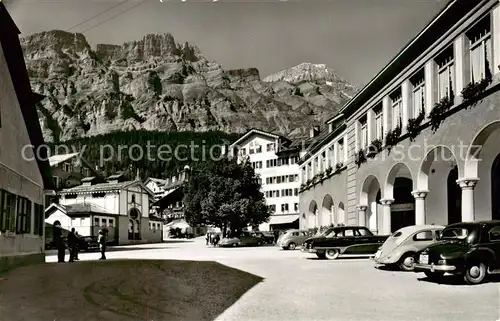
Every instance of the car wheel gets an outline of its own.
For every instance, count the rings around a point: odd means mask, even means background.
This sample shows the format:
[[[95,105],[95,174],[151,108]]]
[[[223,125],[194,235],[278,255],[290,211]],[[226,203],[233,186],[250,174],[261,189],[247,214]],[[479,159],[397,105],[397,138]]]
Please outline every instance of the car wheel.
[[[430,272],[432,271],[425,271],[424,273],[429,279],[434,280],[438,280],[444,276],[444,272],[440,271]]]
[[[414,270],[416,254],[414,253],[405,253],[401,258],[399,262],[399,268],[404,271],[412,271]]]
[[[316,256],[320,259],[325,259],[326,257],[325,258],[325,253],[316,253]]]
[[[338,258],[340,254],[340,251],[337,249],[330,249],[325,251],[325,257],[330,260],[334,260]]]
[[[483,263],[475,263],[467,266],[464,277],[465,282],[470,285],[482,283],[486,277],[487,273],[487,269],[485,264]]]
[[[292,242],[288,245],[288,249],[291,250],[295,250],[296,246],[297,245],[293,242]]]

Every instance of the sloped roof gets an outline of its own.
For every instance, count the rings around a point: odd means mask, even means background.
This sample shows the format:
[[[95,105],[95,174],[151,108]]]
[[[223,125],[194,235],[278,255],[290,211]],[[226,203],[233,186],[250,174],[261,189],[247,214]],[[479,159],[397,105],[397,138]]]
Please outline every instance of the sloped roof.
[[[58,194],[63,195],[65,194],[92,193],[110,191],[114,191],[121,190],[133,185],[140,185],[149,195],[155,195],[139,180],[133,180],[135,181],[130,181],[111,183],[112,182],[99,183],[91,185],[81,185],[60,191]]]
[[[64,154],[54,155],[49,157],[49,163],[51,167],[55,166],[72,158],[80,154],[78,153],[71,153],[69,154]]]
[[[77,203],[68,205],[64,205],[52,203],[45,211],[48,214],[52,212],[56,209],[58,209],[70,217],[73,214],[89,213],[94,213],[112,215],[117,215],[114,213],[110,213],[104,208],[95,204],[87,203]]]
[[[280,138],[285,140],[289,140],[288,138],[281,135],[269,132],[268,132],[254,128],[253,128],[243,135],[238,139],[230,145],[231,147],[236,146],[241,142],[248,138],[249,137],[254,134],[258,134],[266,136],[273,138]]]
[[[51,169],[47,157],[47,150],[39,147],[45,144],[40,125],[37,112],[35,105],[45,97],[32,92],[30,83],[19,38],[20,32],[6,9],[4,4],[0,1],[0,42],[10,75],[21,110],[31,143],[38,153],[34,153],[43,181],[44,188],[48,190],[54,189]]]

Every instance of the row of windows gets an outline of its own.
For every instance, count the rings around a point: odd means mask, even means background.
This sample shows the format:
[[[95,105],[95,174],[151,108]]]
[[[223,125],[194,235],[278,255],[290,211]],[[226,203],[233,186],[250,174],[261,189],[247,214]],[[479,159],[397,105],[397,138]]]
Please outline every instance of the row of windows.
[[[262,167],[262,163],[263,165],[262,161],[254,161],[256,162],[251,162],[253,168],[256,169],[261,169]]]
[[[248,150],[248,154],[255,154],[262,153],[262,146],[257,144],[253,144],[249,146]],[[266,152],[275,152],[276,150],[276,144],[274,143],[267,143],[266,146]],[[247,148],[241,148],[239,152],[240,157],[241,156],[245,156],[247,153]]]
[[[282,189],[281,191],[279,190],[265,191],[265,197],[268,198],[279,197],[298,196],[298,188],[293,188],[295,189]]]
[[[491,31],[491,16],[488,14],[469,30],[465,34],[469,42],[467,54],[469,59],[469,78],[471,82],[476,82],[491,76],[493,68],[492,64]],[[422,68],[409,79],[409,84],[411,89],[409,97],[402,97],[402,87],[398,88],[389,95],[391,118],[390,130],[398,127],[402,128],[403,108],[403,99],[408,99],[408,118],[416,118],[422,112],[433,107],[431,102],[426,101],[426,85],[425,68]],[[430,76],[436,80],[436,86],[435,88],[437,96],[434,101],[439,101],[445,97],[452,98],[457,95],[455,83],[456,76],[462,76],[455,74],[455,63],[454,44],[452,44],[433,59],[436,68],[434,74]],[[383,118],[388,116],[383,114],[381,102],[377,106],[372,109],[375,115],[374,130],[372,139],[378,139],[383,140],[384,129],[383,126]],[[359,118],[360,130],[360,137],[359,142],[360,148],[365,148],[369,146],[368,119],[366,114]]]
[[[286,183],[297,182],[299,181],[299,177],[298,174],[294,174],[296,175],[285,175],[269,177],[266,178],[266,184],[275,184]]]
[[[303,180],[306,181],[306,174],[308,178],[312,178],[313,174],[313,165],[317,172],[318,171],[321,172],[325,170],[330,167],[335,168],[338,163],[345,163],[345,158],[344,139],[340,138],[337,143],[329,147],[307,164],[307,165],[302,168],[302,172]]]
[[[284,203],[280,205],[281,211],[283,213],[289,212],[290,210],[290,205],[292,204]],[[298,212],[299,210],[299,203],[293,203],[293,212]],[[271,204],[273,205],[268,205],[272,213],[276,212],[276,204]]]
[[[45,217],[43,205],[35,203],[26,198],[8,192],[0,189],[0,231],[7,231],[19,234],[32,234],[42,236],[44,235]]]
[[[162,230],[162,223],[160,222],[149,222],[149,229],[152,230]]]
[[[114,228],[114,219],[110,218],[94,217],[94,226],[107,227]]]

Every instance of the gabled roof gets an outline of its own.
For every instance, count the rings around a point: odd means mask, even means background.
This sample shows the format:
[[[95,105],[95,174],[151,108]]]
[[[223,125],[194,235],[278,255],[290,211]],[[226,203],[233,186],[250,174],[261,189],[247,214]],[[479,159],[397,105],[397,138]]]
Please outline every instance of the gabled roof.
[[[288,141],[289,139],[283,136],[276,134],[257,129],[253,128],[246,133],[230,145],[230,147],[236,146],[241,142],[250,137],[253,135],[257,134],[269,137],[275,139],[280,138]]]
[[[139,180],[135,180],[133,181],[129,181],[113,183],[109,182],[103,183],[99,183],[91,185],[81,185],[73,187],[68,189],[64,189],[57,193],[60,195],[71,194],[78,194],[91,193],[113,191],[117,191],[125,189],[130,186],[139,185],[150,195],[153,196],[155,195]]]
[[[350,114],[365,103],[369,99],[380,91],[387,84],[410,64],[415,60],[430,46],[438,40],[447,31],[483,0],[450,0],[442,10],[406,45],[401,50],[375,77],[351,99],[340,109],[339,113]],[[333,122],[335,117],[325,122],[328,123]]]
[[[109,215],[114,213],[110,213],[104,208],[95,204],[83,203],[77,203],[69,205],[63,205],[52,203],[45,211],[46,214],[50,214],[56,210],[60,210],[63,213],[69,216],[76,214],[87,213],[92,214],[90,213],[99,214],[104,214]]]
[[[48,190],[54,189],[52,175],[49,163],[47,160],[47,149],[38,147],[44,145],[44,141],[35,105],[44,98],[43,96],[32,92],[30,83],[19,38],[20,32],[6,9],[4,4],[0,1],[0,41],[11,78],[22,113],[31,143],[38,153],[34,153],[43,181],[44,188]]]
[[[70,154],[64,154],[54,155],[49,157],[49,163],[51,167],[53,167],[61,163],[66,161],[79,155],[79,153],[72,153]]]

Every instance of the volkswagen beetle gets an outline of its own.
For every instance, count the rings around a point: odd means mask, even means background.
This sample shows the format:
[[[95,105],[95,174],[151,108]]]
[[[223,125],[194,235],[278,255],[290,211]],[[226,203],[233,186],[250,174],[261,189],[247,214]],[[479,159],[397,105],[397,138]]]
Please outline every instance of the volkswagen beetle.
[[[438,240],[439,234],[444,228],[444,226],[438,225],[412,225],[400,229],[395,232],[384,242],[375,255],[374,260],[377,266],[385,265],[386,266],[397,266],[404,271],[412,271],[414,268],[417,253]]]

